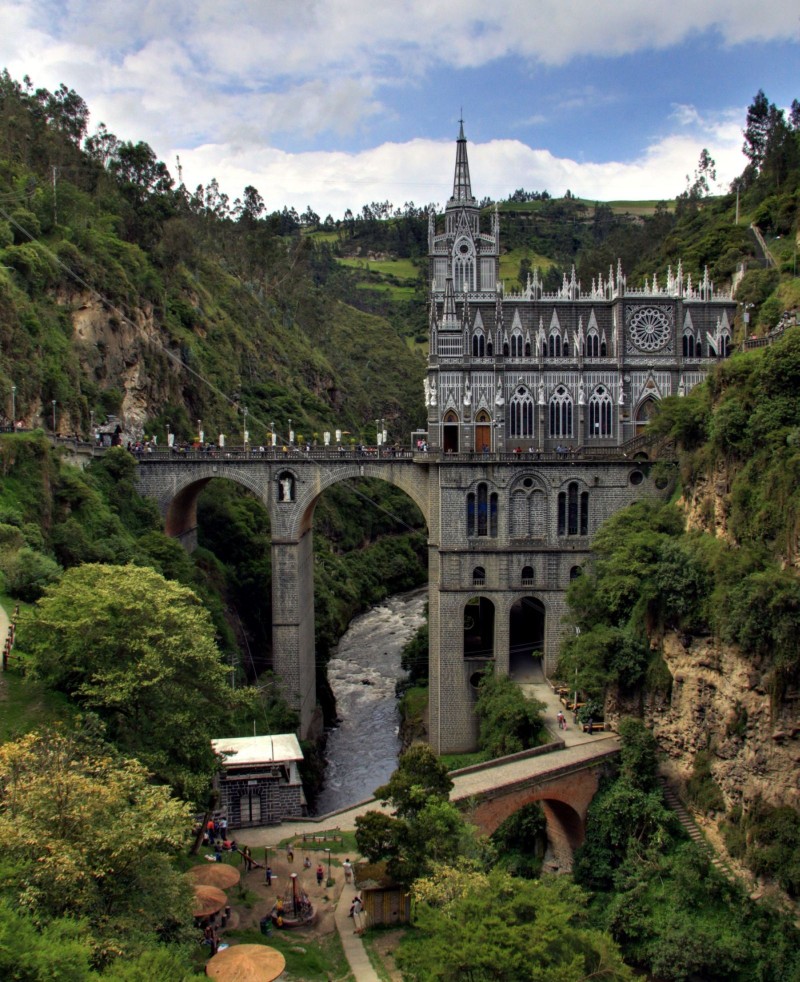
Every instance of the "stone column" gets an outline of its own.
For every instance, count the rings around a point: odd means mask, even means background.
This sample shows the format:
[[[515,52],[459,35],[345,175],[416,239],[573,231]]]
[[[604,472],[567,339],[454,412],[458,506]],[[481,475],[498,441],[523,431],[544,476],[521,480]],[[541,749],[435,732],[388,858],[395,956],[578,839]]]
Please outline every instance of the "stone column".
[[[289,703],[300,715],[300,738],[306,738],[311,730],[316,708],[313,562],[312,534],[309,529],[295,542],[272,539],[272,558],[273,666],[283,693]]]

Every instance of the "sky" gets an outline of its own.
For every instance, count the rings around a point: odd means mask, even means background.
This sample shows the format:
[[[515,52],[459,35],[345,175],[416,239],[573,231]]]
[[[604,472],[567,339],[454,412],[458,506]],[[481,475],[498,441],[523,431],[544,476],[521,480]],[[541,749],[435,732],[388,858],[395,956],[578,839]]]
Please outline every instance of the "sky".
[[[747,108],[759,88],[780,108],[800,97],[800,5],[794,0],[517,0],[84,0],[0,0],[0,65],[19,81],[27,74],[36,87],[56,88],[62,82],[85,98],[91,112],[90,133],[102,122],[121,139],[148,142],[173,173],[191,189],[214,178],[233,201],[248,184],[258,188],[269,210],[291,207],[337,218],[372,201],[443,205],[451,192],[459,119],[464,118],[474,195],[502,199],[519,187],[598,200],[671,198],[683,191],[704,147],[717,162],[717,187],[724,190],[747,163],[740,152]]]

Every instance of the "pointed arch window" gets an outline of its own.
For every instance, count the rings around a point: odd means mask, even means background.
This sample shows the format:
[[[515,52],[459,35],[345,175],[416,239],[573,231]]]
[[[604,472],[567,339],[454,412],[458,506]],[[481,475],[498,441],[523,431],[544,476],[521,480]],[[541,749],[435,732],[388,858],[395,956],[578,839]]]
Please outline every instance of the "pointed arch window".
[[[516,331],[512,334],[511,341],[511,357],[522,357],[524,348],[523,338],[521,332]]]
[[[597,357],[599,356],[599,337],[596,331],[593,329],[589,331],[586,341],[586,356],[590,358]]]
[[[532,437],[534,432],[534,401],[529,391],[524,387],[519,387],[515,392],[510,402],[509,408],[510,416],[510,436],[515,437]]]
[[[474,492],[469,492],[467,496],[467,537],[497,537],[498,506],[498,496],[496,492],[490,492],[488,485],[484,482],[480,482]]]
[[[550,432],[550,437],[573,437],[573,401],[564,386],[558,386],[550,400],[549,410]]]
[[[531,346],[530,341],[525,342],[525,347],[524,351],[525,357],[529,358],[531,355]]]
[[[477,332],[473,335],[472,342],[472,353],[474,358],[483,358],[485,353],[485,340],[482,332]]]
[[[569,357],[570,351],[570,346],[569,341],[565,339],[563,343],[562,353],[564,357]]]
[[[562,351],[561,337],[557,334],[551,334],[549,340],[549,353],[550,357],[561,357]]]
[[[597,386],[589,401],[589,429],[588,436],[596,438],[612,436],[612,399],[607,389],[603,386]]]
[[[683,356],[687,358],[695,358],[695,337],[691,334],[683,334]]]
[[[566,490],[559,493],[558,498],[558,536],[588,536],[589,516],[589,495],[587,491],[580,492],[578,482],[570,482]]]

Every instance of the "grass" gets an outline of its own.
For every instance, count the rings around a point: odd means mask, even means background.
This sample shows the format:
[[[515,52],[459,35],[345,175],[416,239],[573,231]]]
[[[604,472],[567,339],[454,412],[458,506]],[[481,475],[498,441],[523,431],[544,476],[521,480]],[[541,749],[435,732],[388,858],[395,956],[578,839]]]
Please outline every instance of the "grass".
[[[357,257],[343,257],[336,260],[341,264],[350,268],[370,273],[376,273],[382,277],[390,277],[396,280],[402,280],[416,282],[420,274],[419,270],[410,259],[402,258],[380,260]]]
[[[362,939],[370,962],[381,982],[390,982],[391,975],[383,954],[379,947],[378,942],[384,939],[388,932],[401,937],[405,932],[405,927],[391,926],[378,926],[370,928],[363,935]],[[387,950],[394,950],[396,944]]]
[[[256,929],[227,932],[229,936],[245,944],[267,944],[281,952],[286,960],[286,977],[305,982],[327,982],[331,979],[346,982],[354,978],[347,962],[339,935],[336,931],[328,935],[316,937],[303,933],[274,931],[267,939]]]
[[[439,760],[446,765],[449,771],[455,770],[476,764],[482,763],[490,759],[486,752],[477,751],[468,753],[442,755]]]
[[[522,289],[517,278],[522,258],[529,258],[533,268],[538,267],[541,275],[554,265],[553,260],[525,248],[517,248],[500,255],[500,277],[510,289]]]
[[[41,682],[25,678],[18,670],[12,669],[0,676],[0,742],[11,740],[38,728],[69,720],[74,717],[75,709],[66,696],[49,689]]]

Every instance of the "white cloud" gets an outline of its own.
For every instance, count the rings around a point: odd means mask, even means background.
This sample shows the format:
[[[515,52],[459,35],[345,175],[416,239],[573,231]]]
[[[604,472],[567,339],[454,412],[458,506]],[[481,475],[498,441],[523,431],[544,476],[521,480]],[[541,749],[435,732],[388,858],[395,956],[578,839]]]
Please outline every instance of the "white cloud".
[[[232,198],[247,184],[258,186],[271,208],[288,204],[336,215],[372,200],[444,202],[450,191],[454,145],[422,140],[380,145],[354,153],[286,153],[278,145],[289,133],[305,146],[317,142],[320,134],[333,134],[341,147],[355,134],[363,147],[372,121],[404,111],[394,97],[424,92],[430,68],[480,66],[506,58],[529,65],[562,65],[585,55],[607,57],[668,47],[707,31],[724,44],[797,38],[797,19],[784,0],[763,0],[755,17],[751,0],[674,0],[669,4],[646,4],[635,0],[458,0],[385,0],[122,0],[0,0],[0,61],[16,79],[30,73],[36,84],[54,88],[63,80],[88,100],[94,125],[103,120],[120,138],[148,141],[172,169],[179,152],[189,186],[217,177]],[[681,190],[704,145],[715,158],[722,183],[741,172],[741,109],[731,119],[708,122],[694,106],[678,105],[649,140],[634,160],[598,164],[554,155],[513,140],[491,140],[470,147],[475,194],[501,197],[521,186],[599,198],[672,196]],[[526,125],[540,124],[587,101],[598,106],[616,100],[618,92],[593,90],[578,78],[573,89],[541,94],[534,112],[528,104],[517,113]]]
[[[260,190],[270,209],[286,205],[302,212],[309,203],[318,214],[340,217],[347,208],[357,211],[366,202],[389,199],[398,207],[412,199],[419,205],[435,202],[441,206],[451,192],[456,143],[415,139],[401,144],[386,144],[355,154],[322,152],[291,154],[272,149],[240,150],[217,144],[179,150],[187,184],[191,187],[214,176],[233,199],[250,183]],[[650,144],[637,160],[594,163],[559,157],[515,140],[498,140],[468,145],[473,194],[500,199],[520,187],[561,195],[569,188],[577,196],[598,200],[672,198],[685,189],[685,175],[692,172],[704,146],[716,160],[718,179],[724,189],[743,168],[740,123],[724,119],[716,122],[705,121],[697,132],[667,136]]]

